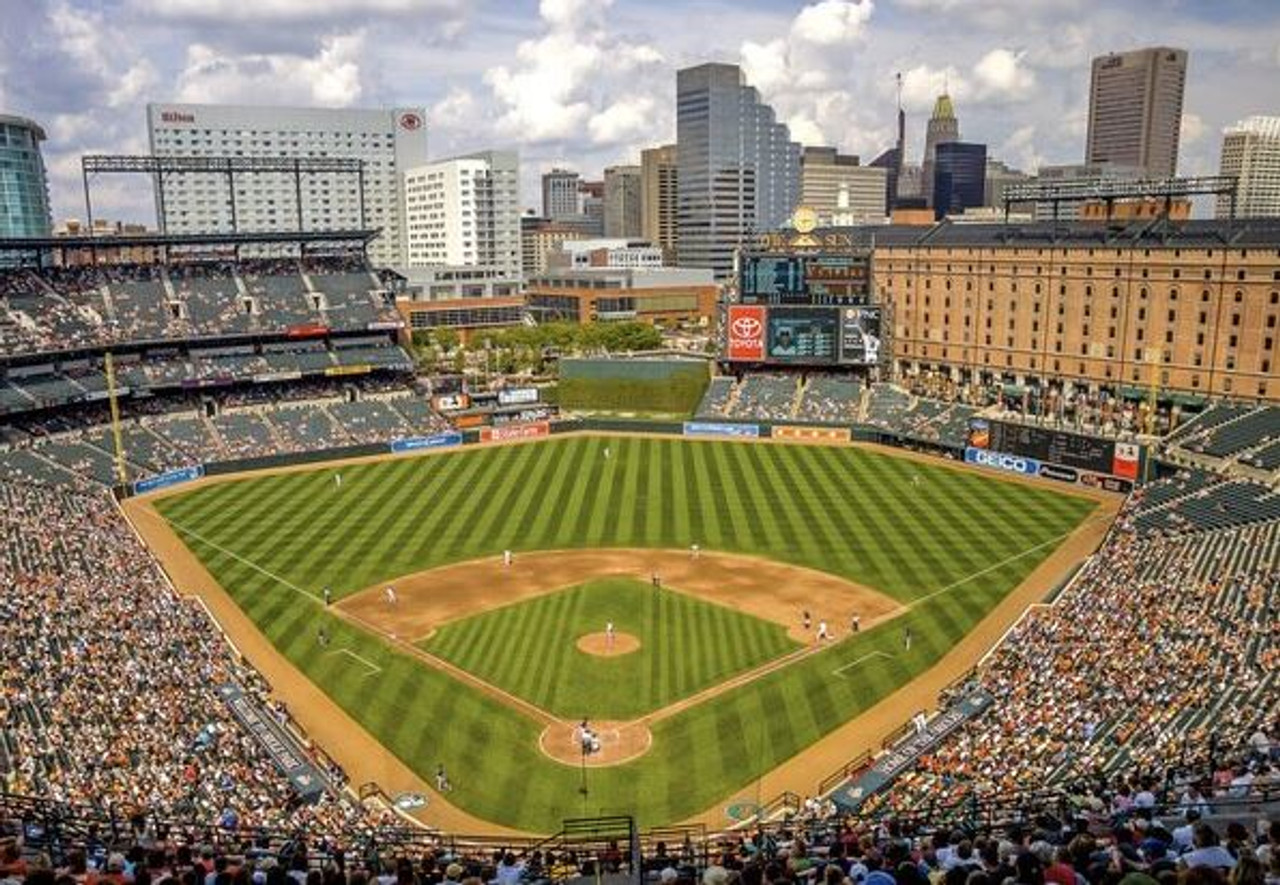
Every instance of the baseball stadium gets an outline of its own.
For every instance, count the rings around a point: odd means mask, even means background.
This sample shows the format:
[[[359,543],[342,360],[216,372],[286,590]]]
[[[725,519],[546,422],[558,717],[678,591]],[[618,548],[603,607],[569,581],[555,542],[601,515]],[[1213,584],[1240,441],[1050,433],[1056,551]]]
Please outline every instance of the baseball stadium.
[[[1041,832],[1090,840],[1075,863],[1189,826],[1196,850],[1233,825],[1263,833],[1279,799],[1280,409],[1267,400],[1176,396],[1155,381],[1128,394],[1004,379],[902,370],[906,305],[878,275],[876,253],[913,234],[891,228],[867,236],[773,234],[739,255],[737,275],[712,315],[688,322],[565,324],[530,310],[508,325],[450,336],[414,329],[399,309],[405,281],[367,261],[372,231],[117,237],[106,254],[93,238],[0,241],[0,509],[5,651],[0,746],[5,869],[43,857],[139,874],[176,851],[275,885],[358,868],[389,883],[407,868],[439,881],[685,880],[764,855],[815,873],[840,857],[872,876],[918,855],[972,857],[998,870],[1010,837],[1063,864]]]

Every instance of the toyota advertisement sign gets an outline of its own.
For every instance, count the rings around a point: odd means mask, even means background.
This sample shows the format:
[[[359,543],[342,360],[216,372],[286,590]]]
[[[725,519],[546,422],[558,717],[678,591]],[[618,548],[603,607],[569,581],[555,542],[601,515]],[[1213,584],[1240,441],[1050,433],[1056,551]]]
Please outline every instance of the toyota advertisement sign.
[[[727,356],[730,361],[763,361],[765,354],[765,331],[766,311],[765,307],[734,305],[728,308],[727,333]]]

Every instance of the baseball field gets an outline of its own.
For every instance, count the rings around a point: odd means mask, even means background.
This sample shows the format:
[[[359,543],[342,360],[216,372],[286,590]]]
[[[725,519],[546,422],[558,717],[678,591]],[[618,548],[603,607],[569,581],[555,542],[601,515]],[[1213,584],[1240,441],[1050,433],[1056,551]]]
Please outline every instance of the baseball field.
[[[935,664],[1077,529],[1098,504],[1091,499],[943,465],[851,447],[755,444],[627,436],[578,436],[240,478],[157,498],[154,506],[209,573],[280,652],[384,747],[429,782],[443,764],[454,788],[440,798],[486,821],[533,832],[553,832],[564,817],[630,812],[644,825],[674,823],[705,812],[854,718]],[[601,749],[583,760],[573,727],[587,717]]]

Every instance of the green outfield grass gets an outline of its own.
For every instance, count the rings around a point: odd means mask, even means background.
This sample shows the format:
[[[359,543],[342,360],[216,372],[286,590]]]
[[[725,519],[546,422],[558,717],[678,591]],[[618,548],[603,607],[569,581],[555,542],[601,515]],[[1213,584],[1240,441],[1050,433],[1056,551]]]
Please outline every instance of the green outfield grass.
[[[480,449],[343,467],[339,489],[332,469],[245,478],[162,499],[159,510],[276,646],[399,757],[426,777],[443,761],[456,784],[450,799],[480,817],[531,830],[552,831],[566,815],[627,812],[649,825],[673,822],[702,811],[875,703],[938,660],[1092,511],[1093,503],[1044,488],[1002,482],[982,474],[844,447],[787,446],[642,438],[573,437],[528,445]],[[626,766],[593,770],[587,802],[577,794],[578,771],[545,758],[537,749],[538,726],[527,717],[327,614],[317,598],[326,585],[339,597],[375,583],[434,566],[514,550],[607,546],[687,547],[696,541],[706,549],[745,552],[825,570],[874,587],[908,605],[904,616],[656,723],[651,752]],[[537,660],[514,637],[510,649],[518,664]],[[916,638],[909,652],[902,651],[901,632],[909,625]],[[334,638],[327,649],[314,641],[322,623]]]
[[[450,623],[419,645],[427,650],[561,718],[634,719],[799,647],[779,625],[668,589],[656,593],[650,585],[627,579],[602,579]],[[639,651],[609,659],[578,651],[576,641],[583,635],[602,632],[606,623],[641,640]],[[496,654],[501,649],[520,649],[522,654]]]

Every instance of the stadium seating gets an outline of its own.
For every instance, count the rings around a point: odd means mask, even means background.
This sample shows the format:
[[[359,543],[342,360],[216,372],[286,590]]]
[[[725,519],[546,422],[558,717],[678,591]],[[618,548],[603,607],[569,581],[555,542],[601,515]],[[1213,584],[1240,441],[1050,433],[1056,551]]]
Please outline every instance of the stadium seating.
[[[279,437],[290,449],[300,451],[315,448],[329,448],[348,444],[350,440],[335,420],[325,409],[310,405],[300,405],[290,406],[282,405],[269,412],[269,418]]]
[[[696,411],[697,416],[706,418],[725,417],[728,413],[728,409],[735,392],[735,384],[732,378],[725,376],[718,376],[711,379],[710,383]]]
[[[857,379],[831,375],[818,375],[808,379],[795,417],[803,421],[850,424],[858,420],[861,406],[861,386]]]
[[[260,457],[278,452],[281,448],[269,424],[255,413],[247,411],[223,412],[211,419],[212,428],[221,441],[220,450],[228,459]]]
[[[328,410],[351,439],[358,443],[373,443],[410,435],[413,431],[402,416],[386,403],[375,400],[337,403],[328,406]]]
[[[902,417],[910,407],[911,401],[910,395],[898,388],[885,384],[878,384],[871,388],[864,421],[874,426],[890,430],[898,430],[902,425]]]
[[[754,374],[745,377],[739,386],[736,401],[730,405],[730,417],[775,421],[783,421],[793,419],[797,394],[797,382],[794,377],[782,375]]]

